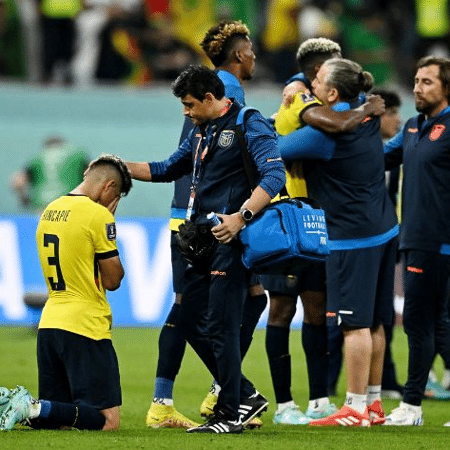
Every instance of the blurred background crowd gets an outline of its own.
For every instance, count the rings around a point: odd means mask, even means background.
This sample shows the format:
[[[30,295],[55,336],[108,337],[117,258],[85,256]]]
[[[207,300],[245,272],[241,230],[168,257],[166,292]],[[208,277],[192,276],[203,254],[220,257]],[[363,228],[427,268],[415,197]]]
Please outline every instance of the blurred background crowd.
[[[295,56],[299,43],[308,38],[320,36],[327,37],[340,43],[345,57],[356,61],[373,74],[377,85],[396,84],[407,88],[411,87],[415,63],[419,57],[428,54],[448,56],[450,51],[449,5],[447,0],[0,0],[0,78],[46,85],[83,86],[103,84],[125,84],[139,86],[149,86],[160,81],[171,80],[190,63],[201,62],[208,64],[198,44],[208,28],[223,18],[241,20],[250,28],[258,61],[254,81],[282,83],[296,71]]]

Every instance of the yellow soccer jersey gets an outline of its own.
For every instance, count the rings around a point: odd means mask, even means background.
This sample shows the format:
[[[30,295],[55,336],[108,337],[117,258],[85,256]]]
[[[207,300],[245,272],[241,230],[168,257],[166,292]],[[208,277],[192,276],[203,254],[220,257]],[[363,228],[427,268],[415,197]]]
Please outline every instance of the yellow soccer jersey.
[[[301,115],[308,107],[321,105],[321,102],[314,96],[305,92],[298,92],[295,96],[293,102],[287,107],[282,104],[280,107],[275,120],[275,128],[279,135],[286,135],[305,125],[301,121]],[[306,184],[302,172],[301,162],[294,162],[290,170],[286,170],[286,188],[290,197],[307,196],[307,191]]]
[[[44,307],[38,328],[57,328],[85,336],[95,340],[111,338],[112,315],[101,280],[97,261],[118,255],[114,217],[108,209],[82,195],[66,195],[49,204],[42,214],[37,228],[36,237],[40,262],[49,293],[49,298]]]
[[[322,104],[313,94],[301,91],[296,94],[292,103],[286,107],[283,103],[280,107],[275,120],[275,126],[277,133],[284,136],[301,127],[304,125],[301,121],[300,116],[306,109],[312,106],[318,106]]]

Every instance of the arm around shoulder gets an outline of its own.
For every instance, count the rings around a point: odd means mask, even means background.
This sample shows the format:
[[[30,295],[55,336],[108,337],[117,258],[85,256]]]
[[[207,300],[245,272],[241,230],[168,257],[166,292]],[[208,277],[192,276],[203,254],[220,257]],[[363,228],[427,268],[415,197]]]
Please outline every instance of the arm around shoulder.
[[[341,133],[351,131],[359,125],[366,116],[364,108],[338,112],[333,110],[330,106],[323,105],[321,106],[316,106],[308,108],[302,115],[301,118],[305,123],[328,133]]]

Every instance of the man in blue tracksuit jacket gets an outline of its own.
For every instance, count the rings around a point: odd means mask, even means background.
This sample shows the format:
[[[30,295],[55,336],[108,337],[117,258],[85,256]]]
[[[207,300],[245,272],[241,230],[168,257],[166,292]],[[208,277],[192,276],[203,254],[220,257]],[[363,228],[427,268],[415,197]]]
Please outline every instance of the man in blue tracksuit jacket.
[[[187,263],[186,259],[182,256],[175,237],[181,224],[185,222],[191,187],[191,174],[178,178],[174,183],[174,195],[172,200],[170,225],[171,233],[171,253],[173,286],[175,294],[175,301],[160,332],[158,360],[152,403],[147,413],[146,425],[153,428],[168,427],[173,428],[177,427],[190,428],[196,424],[176,410],[173,399],[173,385],[181,365],[186,345],[186,341],[181,334],[178,326],[180,306],[182,300],[183,278]],[[255,67],[255,56],[248,28],[240,22],[225,20],[209,29],[201,43],[202,48],[211,60],[225,88],[225,96],[245,106],[245,96],[242,83],[252,77]],[[263,288],[253,276],[245,304],[241,327],[241,355],[243,359],[252,341],[253,332],[266,305],[267,299]],[[220,387],[215,381],[200,408],[200,414],[205,417],[212,414]],[[180,138],[179,145],[185,140],[194,127],[192,121],[186,118]],[[253,427],[262,424],[256,417],[248,426]]]
[[[401,132],[385,145],[386,168],[390,169],[403,163],[402,214],[400,249],[404,252],[405,266],[404,280],[405,286],[405,301],[403,317],[404,329],[408,336],[409,356],[407,381],[404,390],[403,401],[387,418],[386,425],[421,425],[423,421],[421,404],[429,371],[437,351],[450,357],[450,325],[446,311],[448,307],[448,284],[450,280],[450,97],[450,60],[430,56],[418,61],[414,90],[416,108],[420,114],[408,120]]]
[[[245,425],[268,405],[266,401],[241,374],[241,360],[239,339],[243,305],[249,283],[249,274],[242,265],[242,245],[235,238],[246,222],[251,220],[281,189],[285,182],[284,167],[277,148],[275,135],[270,125],[259,112],[250,113],[246,120],[244,139],[258,175],[258,186],[252,190],[242,160],[242,142],[236,134],[242,130],[235,122],[242,106],[225,98],[223,84],[215,72],[200,66],[192,66],[179,76],[173,85],[173,92],[184,104],[184,113],[196,125],[188,137],[166,161],[149,163],[128,163],[132,176],[142,181],[169,182],[193,172],[190,200],[187,217],[204,230],[208,223],[205,216],[211,212],[216,212],[222,222],[211,230],[215,243],[210,254],[198,264],[194,262],[185,273],[180,326],[187,340],[201,358],[221,387],[214,417],[204,425],[189,429],[188,432],[214,433],[240,433]]]

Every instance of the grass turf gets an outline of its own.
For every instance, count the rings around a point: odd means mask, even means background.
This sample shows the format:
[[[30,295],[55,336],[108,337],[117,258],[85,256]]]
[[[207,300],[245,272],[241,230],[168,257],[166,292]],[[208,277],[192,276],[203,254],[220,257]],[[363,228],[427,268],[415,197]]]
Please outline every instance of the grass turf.
[[[231,449],[236,450],[252,448],[262,450],[277,448],[334,449],[352,450],[357,449],[447,449],[450,441],[450,429],[441,425],[450,419],[450,402],[429,400],[423,402],[425,425],[421,427],[374,427],[369,429],[339,428],[318,429],[305,426],[281,426],[272,424],[275,403],[264,345],[264,330],[257,331],[243,367],[245,373],[269,400],[269,409],[262,417],[264,425],[260,430],[248,431],[238,436],[188,435],[184,430],[170,429],[152,430],[145,427],[145,416],[151,401],[157,358],[159,329],[114,329],[113,340],[118,355],[121,371],[123,398],[121,430],[109,433],[80,431],[37,431],[24,427],[7,432],[0,432],[0,450],[49,448],[77,450],[132,449],[179,449],[188,450]],[[0,385],[11,388],[18,384],[26,386],[33,395],[37,395],[37,373],[35,355],[36,334],[28,328],[0,327]],[[195,420],[200,421],[198,409],[209,388],[211,377],[191,349],[188,348],[174,388],[175,405],[180,412]],[[308,400],[308,386],[300,332],[295,330],[291,333],[292,375],[292,391],[294,399],[304,411]],[[405,334],[397,327],[394,340],[394,355],[400,382],[404,382],[406,377],[407,348]],[[339,395],[332,399],[339,407],[344,401],[346,375],[342,374],[339,386]],[[388,411],[397,406],[399,401],[387,400],[383,402]],[[438,375],[442,370],[442,363],[438,361]]]

